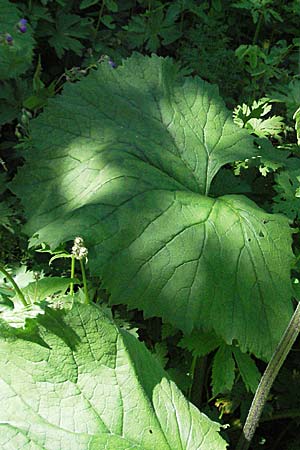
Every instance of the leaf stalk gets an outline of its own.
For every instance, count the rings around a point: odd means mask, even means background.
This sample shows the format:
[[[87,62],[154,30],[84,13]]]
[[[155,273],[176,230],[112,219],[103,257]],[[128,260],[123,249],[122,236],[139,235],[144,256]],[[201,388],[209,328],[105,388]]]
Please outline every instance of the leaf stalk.
[[[26,307],[29,305],[24,296],[21,290],[13,278],[6,270],[2,265],[1,263],[0,265],[0,270],[10,282],[14,288],[15,291],[23,305]]]
[[[88,304],[90,303],[88,292],[87,286],[87,282],[85,269],[84,264],[82,259],[80,259],[80,263],[82,275],[83,284],[84,288],[85,299],[85,303]]]
[[[73,280],[75,276],[75,255],[72,254],[71,257],[71,279]],[[74,295],[74,283],[72,280],[70,283],[70,294],[73,295]]]
[[[105,4],[105,0],[102,0],[102,2],[99,12],[96,26],[95,28],[94,39],[95,41],[99,30],[100,24],[102,17],[104,9]]]
[[[258,424],[271,387],[276,377],[295,341],[300,331],[300,302],[298,305],[279,343],[268,364],[257,389],[253,400],[241,435],[237,445],[236,450],[248,450]]]

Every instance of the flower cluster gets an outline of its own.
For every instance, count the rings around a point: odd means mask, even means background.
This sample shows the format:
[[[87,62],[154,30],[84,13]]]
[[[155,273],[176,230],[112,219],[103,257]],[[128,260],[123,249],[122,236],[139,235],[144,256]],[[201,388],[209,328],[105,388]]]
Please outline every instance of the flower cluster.
[[[13,43],[13,37],[8,33],[6,33],[5,38],[5,40],[8,45],[12,45]]]
[[[21,33],[25,33],[27,30],[27,20],[24,18],[20,19],[20,20],[18,24],[18,28]]]
[[[74,244],[72,248],[72,255],[74,255],[77,260],[82,260],[84,257],[87,263],[88,249],[84,246],[84,242],[82,238],[80,237],[76,237],[74,240]]]
[[[9,45],[13,45],[14,39],[10,33],[0,33],[0,43],[1,41]],[[18,31],[22,33],[26,33],[27,29],[27,23],[28,23],[27,19],[23,18],[21,18],[17,24],[16,27]]]

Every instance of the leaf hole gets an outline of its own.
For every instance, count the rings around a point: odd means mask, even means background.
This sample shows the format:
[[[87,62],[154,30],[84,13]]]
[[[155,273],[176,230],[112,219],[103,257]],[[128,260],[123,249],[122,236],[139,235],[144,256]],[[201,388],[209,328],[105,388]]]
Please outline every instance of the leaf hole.
[[[251,240],[251,238],[248,238],[248,242],[252,241]]]
[[[149,433],[152,434],[154,432],[150,429],[149,428]]]

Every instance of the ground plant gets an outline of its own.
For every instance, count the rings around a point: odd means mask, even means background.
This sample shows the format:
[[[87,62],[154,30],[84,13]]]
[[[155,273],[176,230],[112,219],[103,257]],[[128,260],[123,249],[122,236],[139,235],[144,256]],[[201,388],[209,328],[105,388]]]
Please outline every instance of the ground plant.
[[[6,450],[100,450],[104,449],[177,450],[300,450],[300,374],[298,333],[300,328],[300,246],[299,241],[300,189],[300,0],[212,0],[208,1],[188,0],[0,0],[0,386],[1,410],[0,447]]]

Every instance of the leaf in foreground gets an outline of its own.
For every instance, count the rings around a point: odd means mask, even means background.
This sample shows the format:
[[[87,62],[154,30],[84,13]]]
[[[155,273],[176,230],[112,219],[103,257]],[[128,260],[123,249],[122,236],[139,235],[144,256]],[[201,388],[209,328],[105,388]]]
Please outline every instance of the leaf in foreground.
[[[53,99],[43,113],[32,124],[32,147],[26,155],[27,161],[12,184],[12,189],[22,198],[28,220],[27,231],[33,237],[32,243],[46,242],[54,248],[78,235],[83,237],[89,249],[89,262],[91,273],[100,276],[111,295],[111,304],[122,302],[133,308],[142,309],[147,316],[158,316],[187,333],[198,327],[217,333],[228,345],[237,338],[243,352],[248,350],[257,356],[270,357],[292,315],[290,272],[292,262],[291,233],[287,219],[282,216],[267,214],[244,196],[230,195],[214,198],[208,196],[213,178],[224,164],[258,155],[248,132],[236,126],[215,87],[198,78],[182,78],[176,65],[168,59],[135,55],[114,70],[105,63],[80,82],[66,87],[63,94]]]
[[[68,450],[132,449],[149,450],[225,450],[226,444],[218,433],[220,426],[209,419],[186,400],[143,344],[124,330],[120,330],[95,306],[77,305],[60,320],[56,320],[56,331],[51,321],[52,333],[47,328],[47,321],[44,315],[41,337],[47,345],[42,346],[16,337],[13,330],[0,338],[0,383],[1,417],[0,442],[1,449]],[[58,337],[68,335],[68,340]]]

